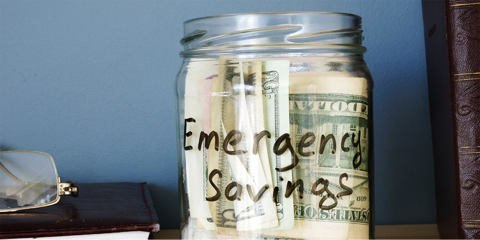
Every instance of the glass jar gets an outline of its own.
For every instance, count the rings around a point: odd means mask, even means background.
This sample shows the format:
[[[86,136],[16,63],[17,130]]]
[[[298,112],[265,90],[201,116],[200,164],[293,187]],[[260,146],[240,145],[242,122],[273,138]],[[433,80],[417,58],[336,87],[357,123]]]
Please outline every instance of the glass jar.
[[[246,238],[342,239],[374,238],[373,187],[372,77],[363,58],[361,18],[353,14],[310,12],[281,12],[226,15],[192,19],[184,23],[184,37],[181,42],[185,49],[180,53],[184,60],[176,81],[179,178],[182,211],[181,234],[183,239]]]

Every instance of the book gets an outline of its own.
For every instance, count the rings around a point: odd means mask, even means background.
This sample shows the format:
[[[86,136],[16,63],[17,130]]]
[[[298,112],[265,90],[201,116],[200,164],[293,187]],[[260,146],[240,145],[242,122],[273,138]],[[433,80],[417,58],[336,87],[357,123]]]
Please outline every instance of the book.
[[[434,158],[437,207],[437,221],[439,232],[442,238],[480,238],[480,0],[422,0],[427,66]]]
[[[34,238],[64,236],[71,236],[74,240],[76,235],[89,234],[89,239],[105,239],[105,234],[115,239],[122,238],[128,239],[137,238],[147,239],[149,234],[159,232],[160,227],[153,203],[149,192],[146,183],[135,183],[119,182],[117,183],[95,183],[77,184],[79,193],[78,197],[62,196],[59,202],[51,206],[29,210],[0,214],[0,239],[7,238]]]

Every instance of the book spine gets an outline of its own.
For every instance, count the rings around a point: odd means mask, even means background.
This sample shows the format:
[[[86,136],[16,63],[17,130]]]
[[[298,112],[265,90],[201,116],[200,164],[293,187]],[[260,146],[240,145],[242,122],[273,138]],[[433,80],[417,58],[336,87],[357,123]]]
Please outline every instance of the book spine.
[[[457,176],[457,194],[459,203],[457,207],[459,214],[459,224],[464,238],[479,239],[480,235],[480,0],[445,0],[445,6],[446,20],[450,86],[453,117],[453,129],[454,151]]]
[[[431,125],[432,133],[432,143],[434,160],[437,218],[437,224],[439,233],[442,238],[451,239],[456,239],[460,238],[461,232],[459,208],[458,194],[457,173],[454,150],[453,127],[453,120],[450,79],[449,79],[447,34],[445,4],[443,0],[422,0],[422,6],[424,25],[425,48],[427,68]]]

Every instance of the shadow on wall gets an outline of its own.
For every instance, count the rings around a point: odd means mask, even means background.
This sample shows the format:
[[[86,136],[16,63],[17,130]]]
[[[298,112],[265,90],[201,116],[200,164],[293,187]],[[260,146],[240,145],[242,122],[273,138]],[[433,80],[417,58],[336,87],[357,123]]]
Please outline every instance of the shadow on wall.
[[[150,193],[152,197],[157,215],[159,219],[160,229],[178,229],[180,222],[180,214],[178,194],[178,191],[175,187],[174,189],[161,186],[154,184],[147,183]]]
[[[15,149],[8,146],[4,145],[0,145],[0,151],[8,151],[13,150]]]
[[[416,87],[412,88],[413,80],[404,79],[412,79],[426,83],[426,76],[418,69],[413,71],[409,66],[403,67],[399,63],[395,69],[387,65],[383,69],[391,69],[395,77],[383,76],[384,82],[388,82],[379,88],[376,93],[381,96],[376,99],[383,99],[383,102],[375,102],[375,118],[375,170],[380,170],[375,172],[375,193],[376,197],[375,208],[377,212],[376,217],[376,224],[426,224],[435,222],[435,202],[434,173],[429,116],[427,88]],[[414,202],[415,207],[411,207],[413,194],[417,197]],[[424,212],[418,215],[420,209]],[[388,211],[388,215],[381,213]]]

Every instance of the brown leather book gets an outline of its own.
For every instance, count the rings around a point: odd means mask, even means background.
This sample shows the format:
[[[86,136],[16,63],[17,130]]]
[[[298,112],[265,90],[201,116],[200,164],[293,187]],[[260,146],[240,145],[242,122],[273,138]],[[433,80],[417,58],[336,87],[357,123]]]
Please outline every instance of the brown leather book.
[[[442,238],[480,238],[480,0],[422,0],[424,23],[431,119],[435,169],[437,208],[437,222],[439,232]]]
[[[57,204],[47,207],[10,213],[0,213],[0,238],[24,238],[92,234],[137,231],[158,232],[160,228],[155,210],[146,183],[130,183],[123,182],[119,183],[98,183],[78,184],[79,196],[75,197],[62,196],[60,200]]]

